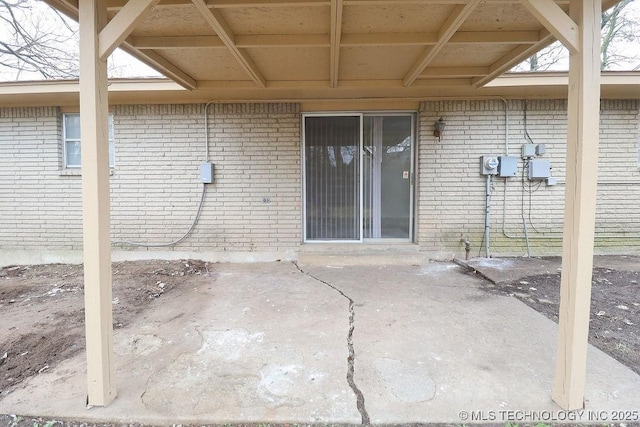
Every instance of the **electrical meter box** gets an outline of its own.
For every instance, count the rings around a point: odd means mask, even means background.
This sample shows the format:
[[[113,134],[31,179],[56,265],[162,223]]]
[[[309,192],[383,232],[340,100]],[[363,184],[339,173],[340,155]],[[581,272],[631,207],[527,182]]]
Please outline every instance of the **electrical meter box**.
[[[533,159],[529,161],[528,171],[529,169],[529,180],[545,180],[551,176],[551,168],[549,160],[537,159]]]
[[[480,157],[480,163],[481,175],[497,175],[499,162],[496,156],[485,155]]]
[[[498,175],[501,177],[513,177],[517,176],[517,167],[519,158],[514,156],[498,156],[499,163],[498,168]]]

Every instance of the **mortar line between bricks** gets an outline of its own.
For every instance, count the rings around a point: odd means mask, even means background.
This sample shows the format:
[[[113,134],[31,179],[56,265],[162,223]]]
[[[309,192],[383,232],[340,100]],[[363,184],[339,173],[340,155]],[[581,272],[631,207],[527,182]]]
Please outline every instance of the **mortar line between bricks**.
[[[349,302],[349,328],[347,336],[348,355],[347,360],[348,368],[346,377],[348,384],[354,393],[356,397],[357,408],[361,416],[362,425],[366,426],[370,426],[370,418],[366,409],[364,395],[355,382],[354,376],[355,374],[355,352],[353,342],[353,335],[355,327],[355,303],[353,299],[346,294],[340,289],[334,285],[305,271],[294,261],[292,262],[299,272],[332,289],[338,293]]]

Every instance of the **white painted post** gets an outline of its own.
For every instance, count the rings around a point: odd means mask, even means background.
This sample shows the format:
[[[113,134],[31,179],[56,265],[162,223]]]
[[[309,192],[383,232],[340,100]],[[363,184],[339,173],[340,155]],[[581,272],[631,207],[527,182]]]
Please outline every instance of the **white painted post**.
[[[109,179],[107,61],[99,59],[99,33],[107,21],[106,0],[80,0],[79,6],[80,56],[80,108],[82,151],[83,241],[86,345],[88,392],[88,405],[106,406],[116,397],[114,377],[112,307],[110,228],[110,202]]]
[[[565,410],[583,408],[584,400],[590,307],[595,222],[599,133],[600,83],[600,40],[601,0],[570,0],[570,15],[578,26],[580,49],[570,55],[567,157],[561,295],[559,314],[559,331],[553,400]]]

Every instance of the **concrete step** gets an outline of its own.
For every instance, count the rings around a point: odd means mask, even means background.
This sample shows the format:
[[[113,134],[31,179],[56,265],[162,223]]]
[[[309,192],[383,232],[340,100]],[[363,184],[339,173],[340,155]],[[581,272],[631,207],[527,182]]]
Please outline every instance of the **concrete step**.
[[[426,259],[425,255],[420,252],[420,248],[417,244],[403,243],[399,244],[393,243],[388,244],[380,243],[371,244],[347,243],[343,244],[329,243],[319,243],[315,244],[305,244],[301,246],[297,256],[299,264],[316,265],[349,266],[354,265],[421,265]]]

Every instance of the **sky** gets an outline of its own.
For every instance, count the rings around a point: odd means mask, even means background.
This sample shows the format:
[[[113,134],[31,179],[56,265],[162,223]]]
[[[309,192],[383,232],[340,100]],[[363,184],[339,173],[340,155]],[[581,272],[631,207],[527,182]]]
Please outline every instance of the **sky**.
[[[61,37],[65,39],[60,48],[77,54],[77,34],[73,35],[61,24],[60,19],[47,5],[40,0],[26,0],[30,9],[22,11],[17,11],[18,18],[24,27],[31,30],[38,28],[43,32],[51,34],[67,34]],[[114,78],[161,77],[161,74],[132,57],[118,48],[110,57],[108,62],[109,68],[109,77]],[[636,21],[636,39],[620,42],[616,45],[616,49],[633,59],[614,65],[611,70],[640,70],[640,0],[635,0],[625,8],[625,12],[632,20]],[[0,64],[0,81],[31,80],[42,80],[43,78],[39,73],[22,71],[17,72]],[[567,59],[562,59],[547,69],[550,71],[560,71],[569,69]],[[7,40],[10,36],[10,30],[5,22],[0,19],[0,40]],[[525,71],[529,68],[525,65],[518,66],[515,71]],[[69,26],[77,29],[77,24],[69,19]],[[6,12],[0,7],[0,15]]]

